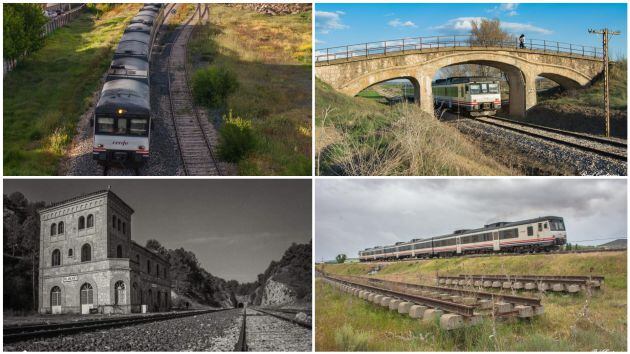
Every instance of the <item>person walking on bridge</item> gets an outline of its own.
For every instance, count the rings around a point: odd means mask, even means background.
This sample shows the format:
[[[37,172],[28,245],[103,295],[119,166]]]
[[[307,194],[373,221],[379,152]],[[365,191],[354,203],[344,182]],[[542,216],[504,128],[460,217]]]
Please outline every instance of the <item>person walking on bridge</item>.
[[[519,37],[519,48],[521,49],[525,49],[525,35],[523,34],[522,33]]]

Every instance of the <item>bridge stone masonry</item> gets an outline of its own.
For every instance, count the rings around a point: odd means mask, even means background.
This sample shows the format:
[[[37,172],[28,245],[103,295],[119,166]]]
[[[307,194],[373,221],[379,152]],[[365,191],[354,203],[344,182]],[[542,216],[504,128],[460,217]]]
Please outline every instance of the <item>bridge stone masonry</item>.
[[[415,100],[425,112],[433,114],[432,81],[438,71],[445,67],[462,64],[478,64],[497,68],[505,73],[509,87],[509,114],[518,117],[526,116],[526,111],[537,104],[535,79],[539,76],[547,78],[557,83],[566,90],[588,86],[603,69],[603,58],[597,48],[554,42],[529,42],[526,49],[520,48],[512,43],[492,43],[487,46],[472,44],[469,37],[462,39],[451,36],[449,41],[436,37],[413,39],[378,42],[377,48],[371,43],[318,50],[316,57],[316,77],[343,94],[354,96],[366,88],[379,83],[395,79],[408,79],[414,87]]]

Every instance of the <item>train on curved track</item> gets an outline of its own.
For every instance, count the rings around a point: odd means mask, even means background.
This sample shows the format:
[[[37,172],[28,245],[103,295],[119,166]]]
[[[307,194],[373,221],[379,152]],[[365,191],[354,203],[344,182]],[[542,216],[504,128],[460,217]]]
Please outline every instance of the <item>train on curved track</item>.
[[[500,82],[497,78],[479,77],[450,77],[448,78],[435,80],[432,84],[432,92],[435,106],[452,110],[473,116],[490,116],[495,115],[497,111],[501,109],[501,103]]]
[[[149,157],[150,138],[152,125],[151,118],[150,71],[151,55],[154,41],[165,16],[165,4],[144,4],[140,11],[132,18],[115,50],[113,60],[110,65],[92,121],[93,133],[93,159],[103,165],[116,164],[138,166],[147,161]]]
[[[494,253],[508,253],[545,252],[559,249],[561,245],[565,245],[567,236],[563,218],[555,216],[545,216],[537,218],[513,222],[496,222],[477,229],[457,230],[450,234],[422,239],[416,239],[406,242],[398,242],[394,245],[384,246],[378,246],[359,251],[359,258],[361,262],[372,261],[397,260],[409,258],[419,258],[450,257],[469,254]]]

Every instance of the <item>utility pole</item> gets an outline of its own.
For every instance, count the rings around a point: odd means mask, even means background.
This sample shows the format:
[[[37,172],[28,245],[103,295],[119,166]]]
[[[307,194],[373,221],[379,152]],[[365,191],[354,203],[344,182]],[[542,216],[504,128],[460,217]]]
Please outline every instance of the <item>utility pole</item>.
[[[590,29],[587,31],[591,34],[601,34],[602,36],[603,53],[604,69],[604,96],[606,127],[606,136],[610,138],[610,122],[609,81],[609,64],[608,51],[609,35],[619,35],[621,31],[612,31],[607,28],[603,28],[605,29],[597,30]]]

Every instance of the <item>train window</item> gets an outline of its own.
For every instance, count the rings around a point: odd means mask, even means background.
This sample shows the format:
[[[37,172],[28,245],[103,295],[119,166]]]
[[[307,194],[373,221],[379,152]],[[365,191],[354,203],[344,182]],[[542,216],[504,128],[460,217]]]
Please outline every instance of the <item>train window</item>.
[[[551,231],[565,231],[565,227],[564,226],[563,221],[555,220],[557,221],[550,221]]]
[[[542,223],[538,223],[538,231],[541,232],[543,228]]]
[[[495,83],[488,85],[490,94],[491,93],[495,93],[493,94],[499,93],[499,88],[498,84],[493,84]]]
[[[146,136],[148,131],[148,121],[145,119],[132,119],[131,118],[130,123],[129,133],[132,135]]]
[[[527,235],[529,236],[533,236],[534,232],[533,230],[534,230],[533,226],[528,226],[527,229]]]
[[[479,94],[481,91],[480,85],[478,84],[472,84],[470,85],[469,86],[471,95],[472,94]]]
[[[465,93],[468,93],[469,91],[469,86],[467,85],[465,85]]]
[[[126,134],[127,132],[127,119],[123,118],[119,118],[118,120],[117,118],[117,132],[115,133],[122,134]]]
[[[112,118],[107,118],[101,117],[97,119],[97,132],[102,133],[114,133],[114,119]]]
[[[503,230],[499,231],[499,238],[502,239],[517,238],[518,236],[518,229],[514,228],[514,229]]]
[[[488,93],[488,85],[486,84],[480,84],[482,94],[483,93]]]
[[[544,229],[548,229],[548,224],[546,221],[544,224]]]

